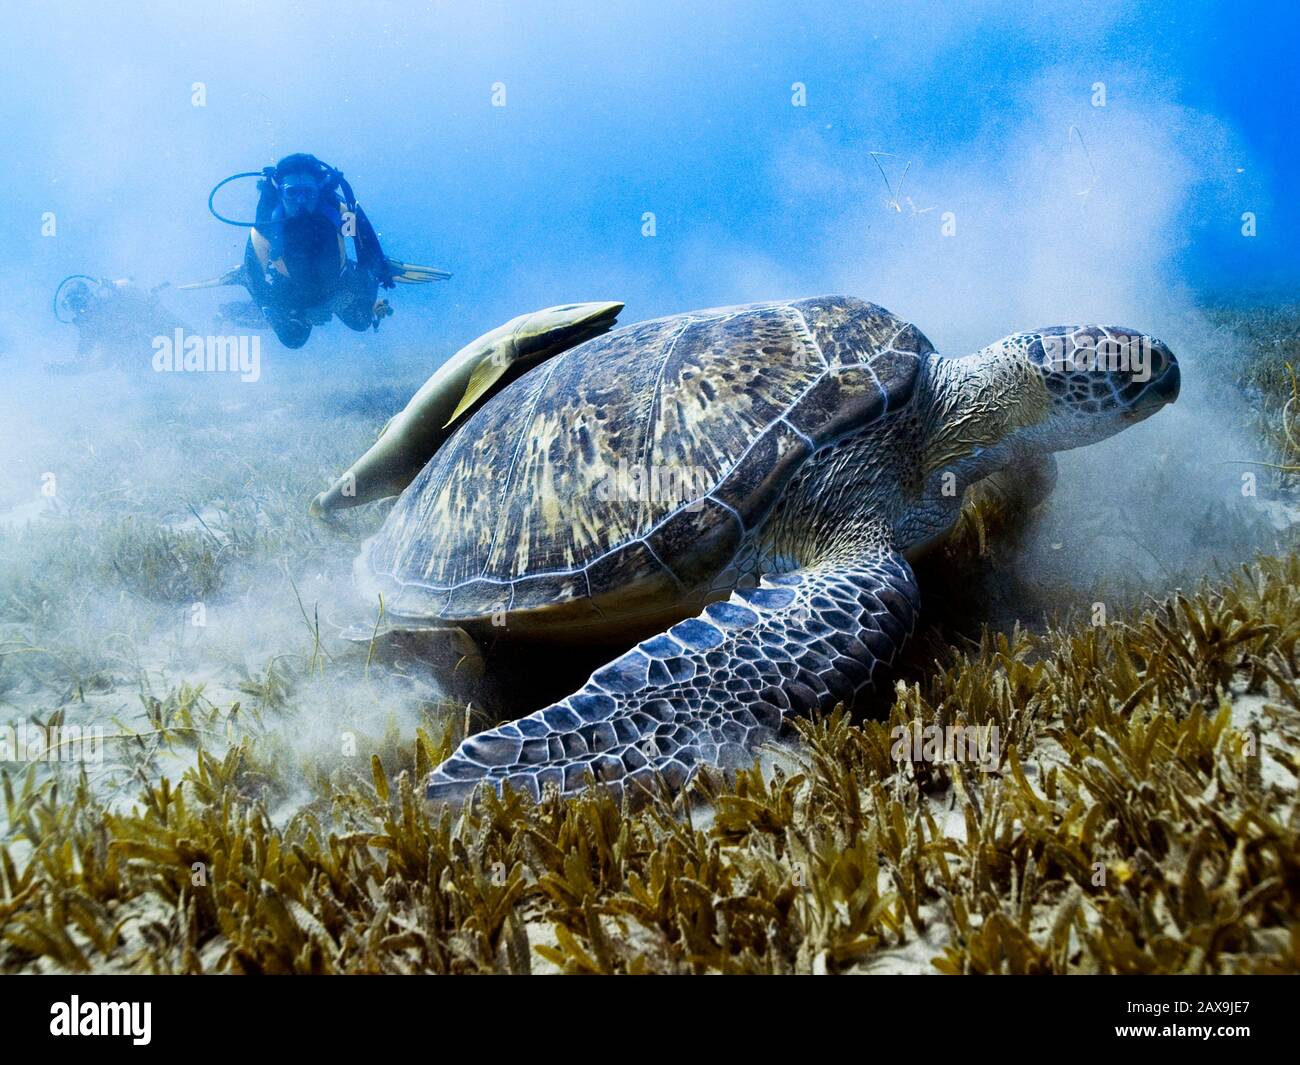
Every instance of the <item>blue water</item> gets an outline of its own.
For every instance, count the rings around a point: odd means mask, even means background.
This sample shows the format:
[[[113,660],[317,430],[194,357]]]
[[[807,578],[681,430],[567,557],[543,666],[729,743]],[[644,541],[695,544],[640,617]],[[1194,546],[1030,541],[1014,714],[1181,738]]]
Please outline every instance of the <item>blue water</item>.
[[[218,3],[142,4],[114,14],[96,1],[6,11],[7,58],[0,71],[6,232],[0,274],[12,294],[7,331],[33,326],[63,274],[130,275],[149,285],[211,276],[238,261],[244,235],[207,215],[206,193],[225,174],[263,166],[292,151],[311,151],[345,171],[393,255],[454,270],[450,283],[399,293],[389,334],[460,341],[523,310],[567,300],[625,299],[628,320],[708,305],[842,289],[889,304],[957,343],[1039,323],[1024,317],[1150,319],[1158,294],[1284,296],[1300,274],[1300,215],[1295,204],[1298,18],[1294,2],[1165,2],[1148,4],[676,2],[286,4],[224,0]],[[202,318],[212,296],[172,294],[171,305]],[[367,341],[334,325],[321,336],[344,348]],[[223,204],[252,211],[248,186]],[[1243,212],[1255,214],[1257,236],[1242,236]],[[46,211],[57,219],[56,236],[41,235]],[[954,215],[956,234],[941,235],[944,212]]]

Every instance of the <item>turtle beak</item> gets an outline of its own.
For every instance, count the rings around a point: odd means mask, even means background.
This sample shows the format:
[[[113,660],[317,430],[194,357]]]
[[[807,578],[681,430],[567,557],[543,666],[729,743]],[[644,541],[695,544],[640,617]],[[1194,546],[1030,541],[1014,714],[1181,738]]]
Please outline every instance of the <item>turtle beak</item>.
[[[1179,397],[1181,382],[1181,372],[1176,362],[1172,362],[1162,375],[1151,384],[1147,391],[1163,405],[1174,402]]]
[[[1163,407],[1176,401],[1179,395],[1181,386],[1181,373],[1177,360],[1167,346],[1158,341],[1153,341],[1151,348],[1153,361],[1152,378],[1130,408],[1129,414],[1135,421],[1147,417]]]

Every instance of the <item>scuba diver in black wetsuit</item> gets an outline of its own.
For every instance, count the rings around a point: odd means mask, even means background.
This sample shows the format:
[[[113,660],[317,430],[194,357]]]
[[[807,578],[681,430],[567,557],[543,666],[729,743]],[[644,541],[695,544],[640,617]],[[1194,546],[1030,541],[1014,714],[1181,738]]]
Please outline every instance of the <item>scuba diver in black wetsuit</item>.
[[[269,323],[285,347],[301,348],[315,326],[327,323],[335,314],[354,331],[376,328],[392,311],[386,299],[376,299],[379,288],[392,289],[396,283],[419,284],[451,277],[445,270],[406,263],[385,256],[374,228],[342,173],[309,154],[288,155],[274,167],[232,175],[218,183],[209,194],[208,209],[222,223],[251,228],[242,264],[216,278],[175,286],[181,290],[236,285],[246,288],[253,302],[222,304],[220,318],[240,328],[257,328]],[[226,218],[212,204],[222,186],[243,178],[257,178],[260,197],[252,222]],[[347,257],[346,238],[352,238],[356,254],[355,262]]]
[[[313,325],[326,323],[333,314],[355,331],[366,331],[389,313],[387,302],[375,300],[380,286],[393,288],[395,272],[383,252],[374,229],[341,173],[307,154],[293,154],[263,172],[255,224],[246,247],[244,263],[245,285],[285,347],[297,348],[306,343]],[[345,237],[353,238],[357,260],[347,258]]]

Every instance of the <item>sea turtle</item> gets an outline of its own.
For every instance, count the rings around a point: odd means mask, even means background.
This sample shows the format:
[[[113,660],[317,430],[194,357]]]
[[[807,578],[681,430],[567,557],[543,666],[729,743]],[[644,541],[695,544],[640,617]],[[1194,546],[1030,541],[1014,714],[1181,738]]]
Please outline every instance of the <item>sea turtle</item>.
[[[426,783],[429,798],[460,800],[479,784],[574,793],[590,777],[618,791],[659,780],[679,789],[699,766],[752,764],[756,747],[776,734],[786,717],[848,703],[878,680],[913,628],[921,600],[909,561],[953,527],[966,489],[982,479],[1006,497],[1032,505],[1052,489],[1056,467],[1049,453],[1095,442],[1137,422],[1177,398],[1180,370],[1167,345],[1131,329],[1095,326],[1055,327],[1014,334],[964,358],[942,358],[917,328],[876,305],[851,297],[829,296],[690,312],[624,327],[553,356],[492,397],[446,441],[411,482],[357,560],[356,580],[372,601],[382,592],[389,627],[458,628],[474,636],[551,642],[557,653],[615,639],[624,649],[574,694],[527,716],[466,738]]]

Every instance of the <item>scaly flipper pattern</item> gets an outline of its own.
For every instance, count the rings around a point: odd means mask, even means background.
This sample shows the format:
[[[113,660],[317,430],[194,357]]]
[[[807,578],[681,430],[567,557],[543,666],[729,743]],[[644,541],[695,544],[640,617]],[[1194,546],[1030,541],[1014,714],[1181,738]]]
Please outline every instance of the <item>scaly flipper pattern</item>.
[[[652,789],[659,776],[673,789],[683,787],[701,766],[735,767],[752,763],[757,746],[775,737],[786,715],[828,710],[839,702],[848,703],[874,683],[913,629],[920,598],[910,567],[902,556],[886,546],[863,547],[858,556],[764,578],[756,588],[735,591],[727,601],[710,604],[699,618],[688,619],[643,642],[594,674],[580,691],[527,717],[469,737],[431,775],[426,793],[431,800],[461,801],[479,784],[523,790],[536,798],[550,785],[570,794],[583,788],[588,773],[617,792],[634,785]]]

